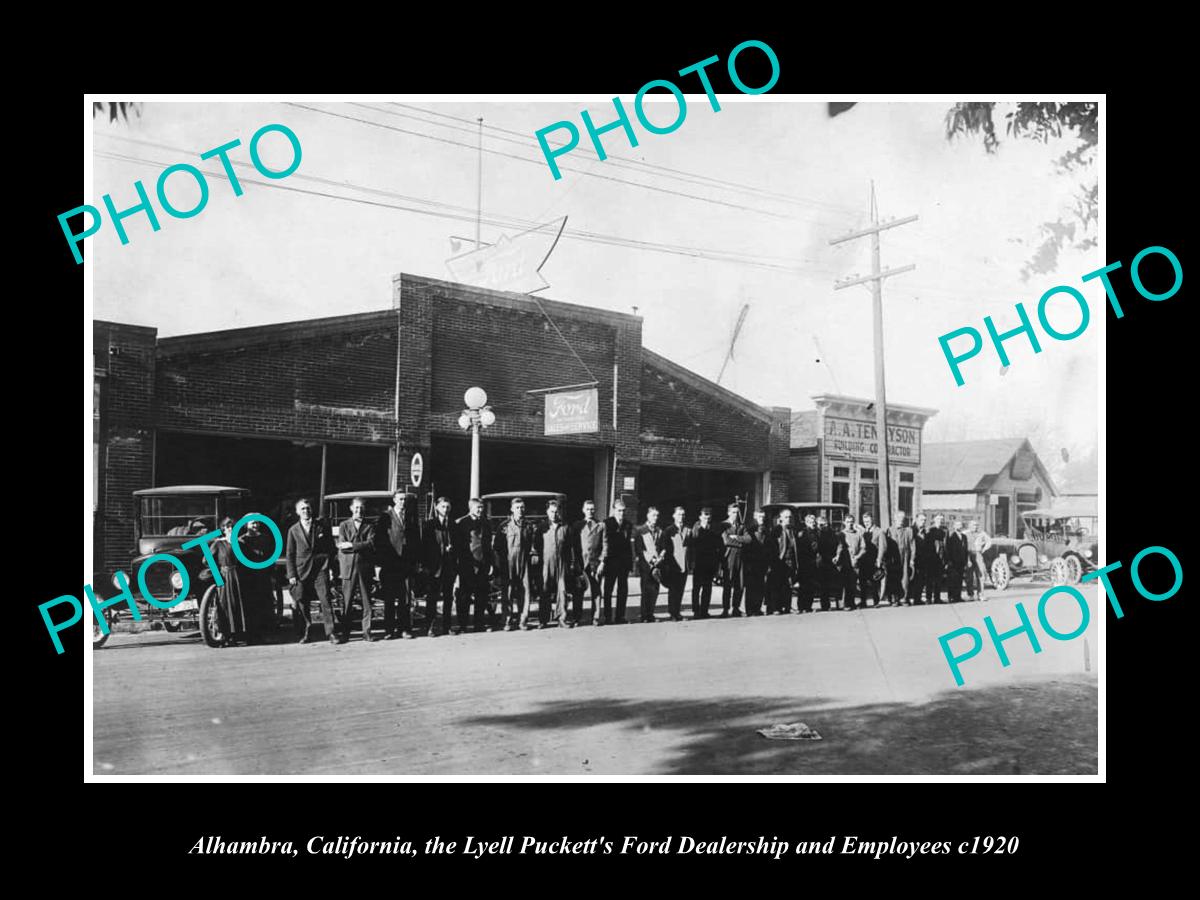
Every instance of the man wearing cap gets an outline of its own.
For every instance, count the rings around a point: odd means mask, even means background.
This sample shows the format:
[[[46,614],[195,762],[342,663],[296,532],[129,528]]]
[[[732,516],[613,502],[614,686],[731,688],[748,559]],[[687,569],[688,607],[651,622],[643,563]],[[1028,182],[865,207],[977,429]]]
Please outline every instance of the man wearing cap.
[[[454,523],[450,517],[451,503],[447,496],[437,497],[434,514],[424,525],[424,559],[429,580],[427,606],[430,625],[428,634],[432,637],[438,635],[436,618],[439,598],[442,609],[441,634],[451,633],[451,620],[456,570]],[[459,609],[460,627],[466,619],[463,609]]]
[[[607,535],[608,550],[603,581],[603,617],[618,624],[625,624],[628,592],[628,582],[633,566],[633,546],[635,529],[633,523],[625,519],[626,506],[623,500],[618,498],[613,505],[613,514],[604,522]],[[612,618],[612,593],[615,585],[617,594],[616,618]]]
[[[455,545],[458,558],[458,570],[462,605],[460,609],[460,626],[465,627],[466,619],[470,614],[470,607],[474,604],[474,631],[479,632],[487,630],[487,609],[490,597],[490,576],[492,569],[494,540],[491,526],[482,513],[483,507],[481,499],[471,498],[469,502],[469,513],[456,521]]]
[[[506,630],[527,629],[529,609],[531,602],[531,571],[532,559],[536,554],[538,536],[535,525],[524,518],[524,498],[516,497],[510,503],[511,513],[497,535],[498,550],[501,558],[505,561],[505,577],[503,585],[502,604]]]
[[[393,492],[391,507],[379,517],[373,530],[373,539],[376,563],[380,568],[380,584],[384,607],[384,625],[385,639],[412,638],[411,608],[413,592],[413,580],[417,574],[421,553],[421,538],[419,525],[415,513],[417,497],[402,490]]]
[[[867,605],[868,596],[876,608],[880,602],[879,579],[884,575],[884,556],[886,548],[886,537],[881,527],[874,524],[872,513],[862,513],[862,534],[865,550],[859,561],[859,587],[863,609]]]
[[[747,535],[750,539],[743,549],[743,575],[745,587],[745,607],[747,616],[762,616],[764,599],[766,594],[766,581],[770,558],[771,529],[766,520],[766,511],[759,509],[753,513],[754,523],[747,528]]]

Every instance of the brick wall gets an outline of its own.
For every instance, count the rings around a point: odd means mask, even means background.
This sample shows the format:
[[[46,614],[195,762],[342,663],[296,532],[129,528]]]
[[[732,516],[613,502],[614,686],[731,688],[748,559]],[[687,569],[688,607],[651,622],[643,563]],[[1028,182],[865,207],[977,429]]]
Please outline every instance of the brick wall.
[[[100,460],[98,508],[94,519],[93,584],[102,597],[110,589],[112,573],[119,569],[128,571],[134,545],[132,491],[151,486],[154,452],[155,329],[98,321],[93,322],[95,371],[101,383]]]

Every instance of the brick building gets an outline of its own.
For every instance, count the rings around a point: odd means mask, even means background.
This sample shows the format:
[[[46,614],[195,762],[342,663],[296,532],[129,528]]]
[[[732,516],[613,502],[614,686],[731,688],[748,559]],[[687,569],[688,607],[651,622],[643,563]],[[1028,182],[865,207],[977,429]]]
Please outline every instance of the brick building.
[[[96,403],[94,413],[96,576],[104,584],[113,570],[128,566],[133,534],[132,490],[172,484],[222,484],[250,488],[257,510],[285,522],[296,497],[409,485],[413,455],[420,453],[424,463],[419,494],[423,511],[436,493],[450,496],[457,514],[466,510],[471,441],[458,424],[467,387],[485,388],[497,422],[482,434],[481,491],[552,490],[567,493],[569,518],[577,518],[582,499],[594,498],[602,515],[618,495],[641,516],[647,506],[684,504],[693,518],[701,504],[723,505],[736,496],[752,504],[788,498],[790,409],[761,407],[642,347],[640,317],[543,299],[404,274],[394,277],[390,310],[157,339],[155,329],[95,321]],[[543,395],[526,392],[597,381],[598,421],[595,432],[547,435]]]
[[[791,500],[845,503],[856,518],[869,511],[878,522],[880,514],[878,491],[878,449],[874,408],[870,400],[839,395],[822,394],[813,397],[816,409],[792,413],[789,461],[791,477]],[[889,509],[903,511],[911,516],[921,495],[922,439],[924,423],[936,413],[935,409],[887,403],[888,443],[891,497]]]

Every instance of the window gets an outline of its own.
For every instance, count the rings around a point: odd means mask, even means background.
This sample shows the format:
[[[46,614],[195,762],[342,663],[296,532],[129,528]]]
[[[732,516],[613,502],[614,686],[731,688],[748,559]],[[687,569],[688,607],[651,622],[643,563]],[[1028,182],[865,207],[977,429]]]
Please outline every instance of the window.
[[[833,481],[832,488],[831,502],[849,505],[849,497],[850,485],[848,481]]]
[[[901,485],[898,490],[898,501],[899,509],[911,518],[913,511],[913,505],[914,487]]]
[[[874,468],[860,468],[860,477],[865,480],[877,480],[878,476],[878,470]]]
[[[914,474],[911,472],[901,472],[899,475],[899,481],[902,483],[912,483],[914,480]]]
[[[850,467],[839,467],[835,466],[833,470],[833,478],[842,478],[849,479],[850,475]]]

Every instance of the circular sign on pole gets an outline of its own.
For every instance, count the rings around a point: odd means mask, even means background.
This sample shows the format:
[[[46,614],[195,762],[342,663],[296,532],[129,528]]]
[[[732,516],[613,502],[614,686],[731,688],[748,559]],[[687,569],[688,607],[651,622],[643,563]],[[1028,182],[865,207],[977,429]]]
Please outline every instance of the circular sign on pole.
[[[413,455],[410,464],[410,479],[414,487],[419,487],[421,483],[423,472],[423,456],[418,452]]]

